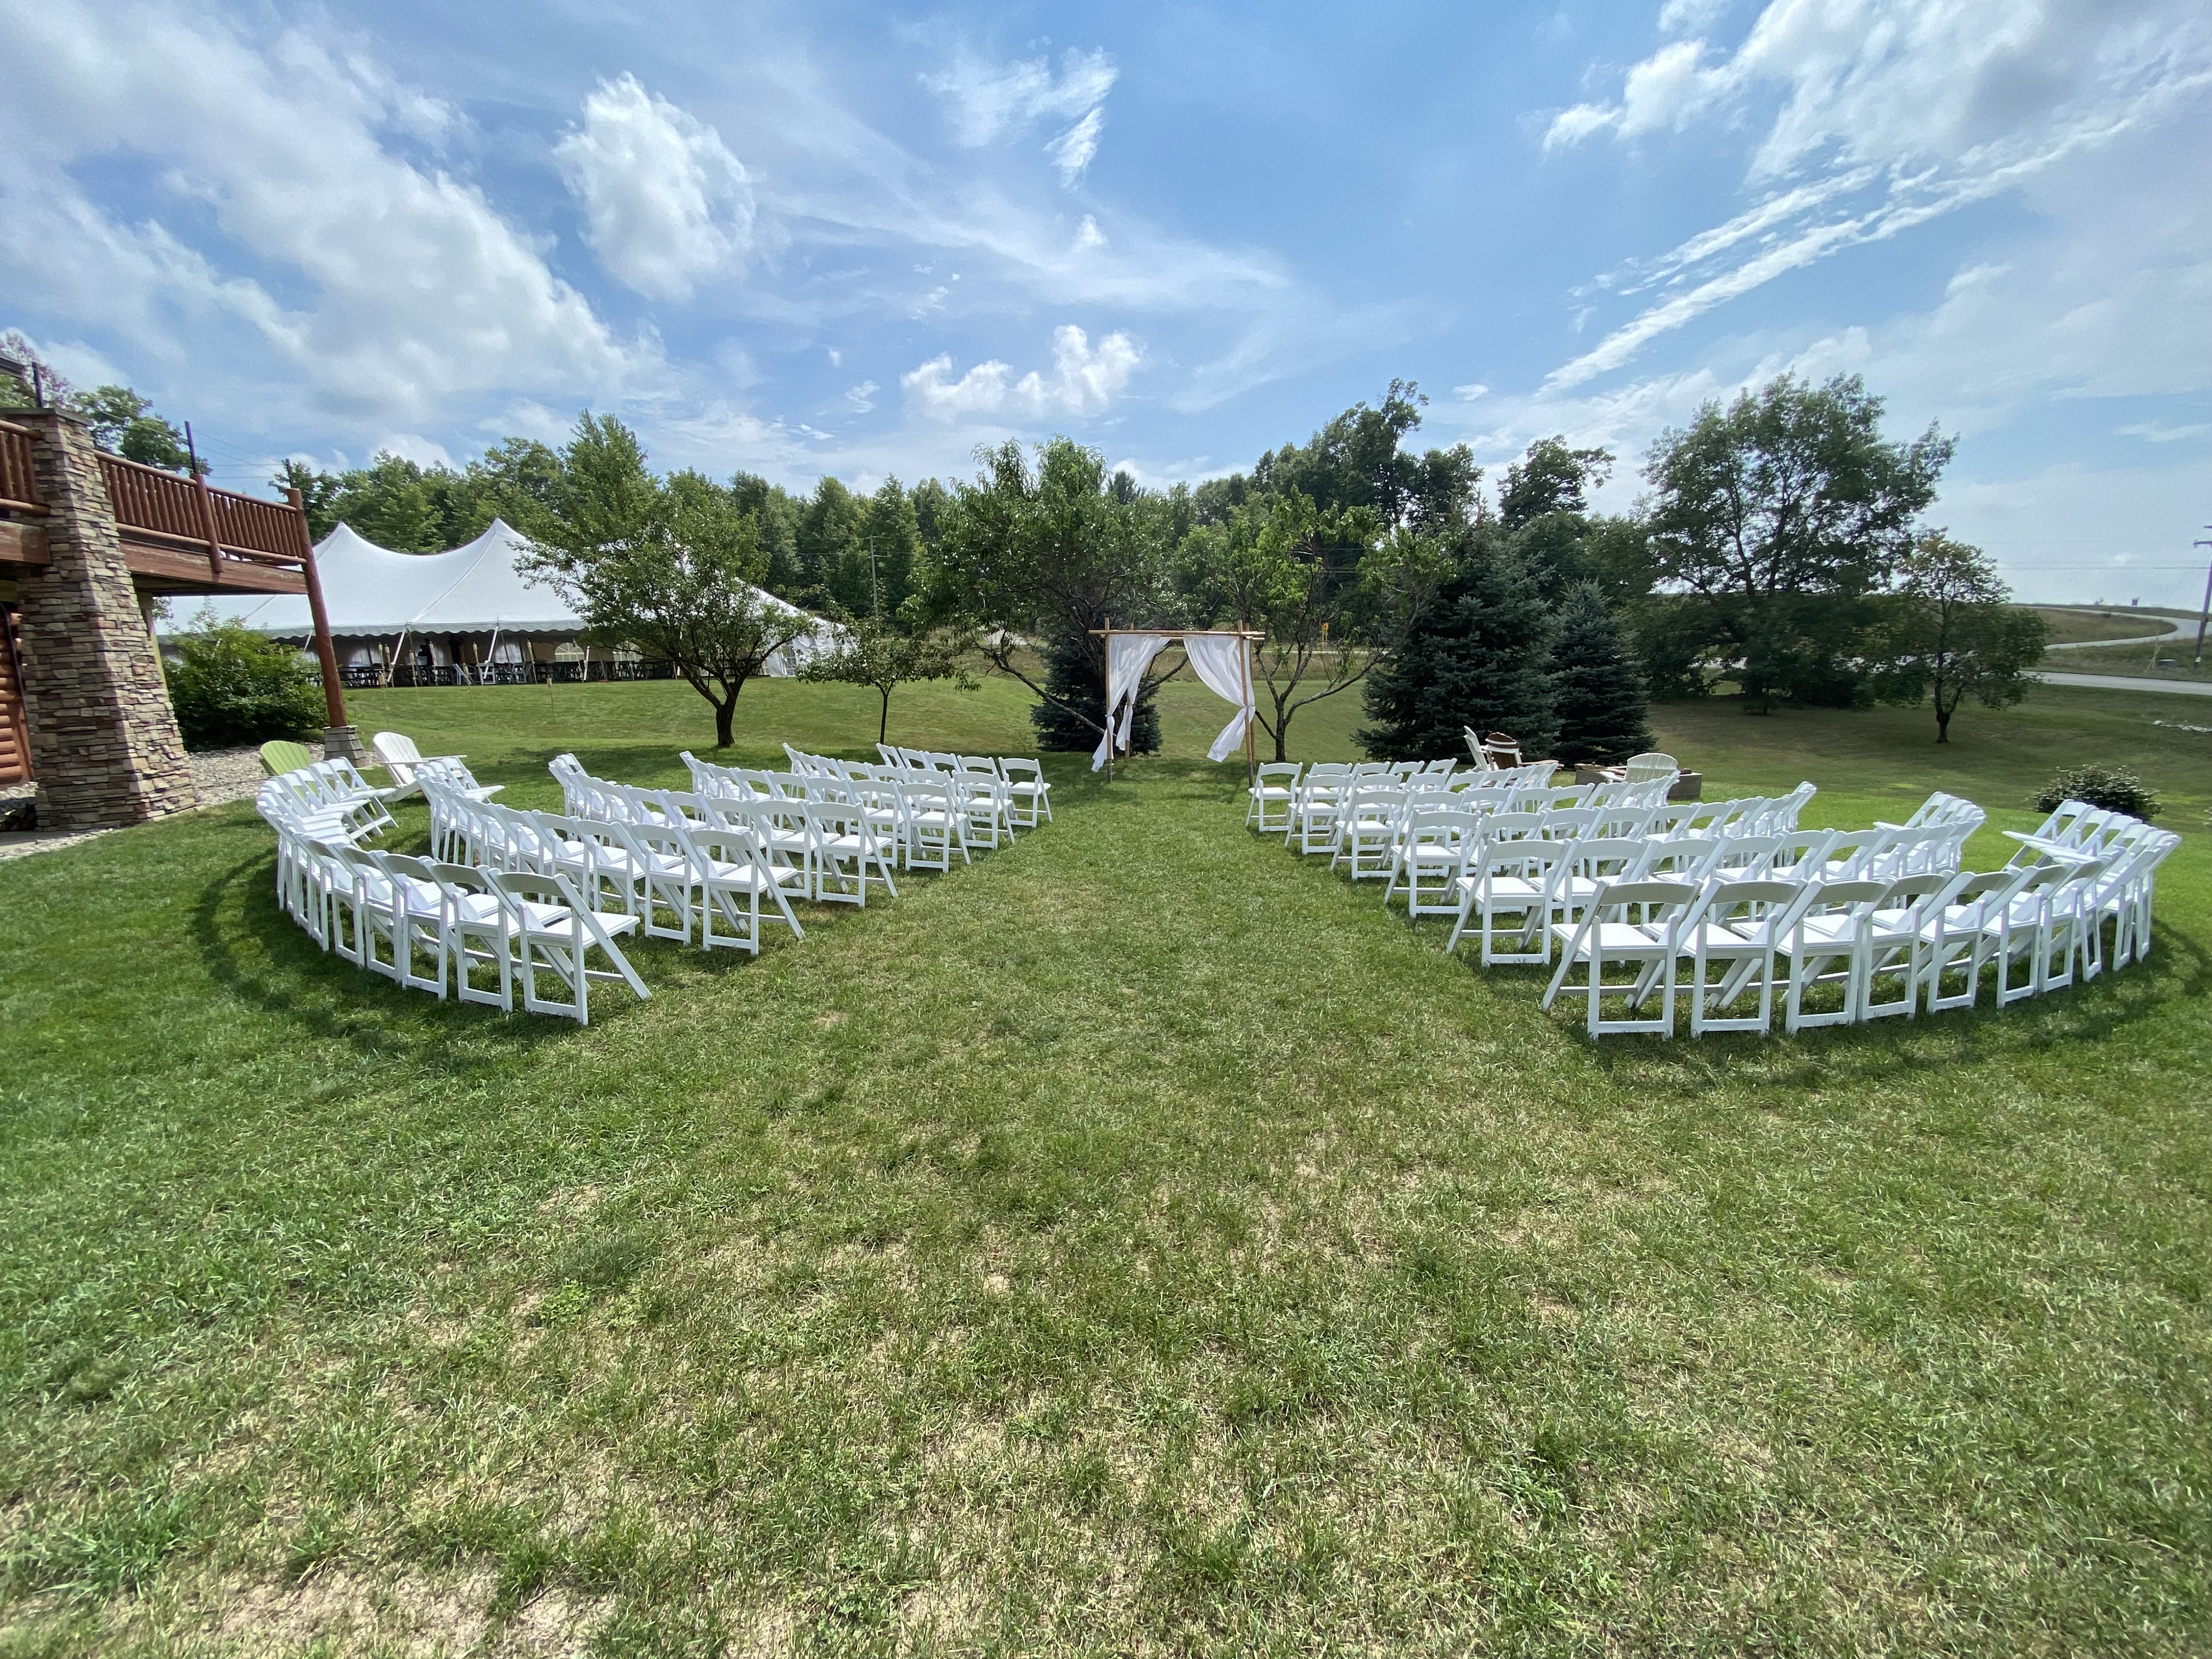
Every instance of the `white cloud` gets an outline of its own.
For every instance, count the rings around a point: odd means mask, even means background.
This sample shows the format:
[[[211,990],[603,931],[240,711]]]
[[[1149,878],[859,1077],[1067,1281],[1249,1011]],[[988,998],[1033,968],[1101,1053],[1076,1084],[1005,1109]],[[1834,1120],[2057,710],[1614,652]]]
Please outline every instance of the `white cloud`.
[[[2176,425],[2154,421],[2126,425],[2117,429],[2121,435],[2136,436],[2155,444],[2169,443],[2212,436],[2212,422],[2195,422]]]
[[[1066,324],[1054,331],[1053,373],[1049,380],[1033,369],[1015,381],[1011,366],[996,359],[976,364],[955,379],[951,355],[941,355],[902,376],[901,386],[909,401],[926,417],[947,422],[1007,414],[1085,416],[1102,413],[1126,386],[1142,360],[1142,351],[1126,332],[1115,331],[1103,337],[1094,350],[1081,327]]]
[[[1709,112],[1742,118],[1765,100],[1771,117],[1749,161],[1749,181],[1775,187],[1753,207],[1657,258],[1599,277],[1590,288],[1629,292],[1662,284],[1667,295],[1549,377],[1551,390],[1566,389],[1624,365],[1652,340],[1786,273],[1863,243],[1892,238],[1972,203],[2020,191],[2057,165],[2165,120],[2212,85],[2212,28],[2189,0],[1770,0],[1741,46],[1708,64],[1704,40],[1671,42],[1629,70],[1618,103],[1577,106],[1554,118],[1544,141],[1550,149],[1608,130],[1624,139],[1683,125]]]
[[[737,266],[750,247],[755,215],[753,194],[746,171],[715,131],[626,74],[598,88],[585,101],[583,126],[564,136],[555,149],[564,179],[586,210],[587,240],[611,275],[647,297],[674,300],[689,297],[697,282]]]
[[[843,395],[846,400],[856,412],[864,413],[871,412],[875,407],[874,394],[880,389],[877,382],[868,379],[848,389]]]
[[[392,433],[381,437],[374,446],[372,453],[387,453],[425,468],[453,467],[453,458],[446,447],[417,433]]]
[[[1104,119],[1103,109],[1094,107],[1045,147],[1064,184],[1072,185],[1085,173],[1099,146]]]
[[[1056,76],[1047,57],[997,64],[963,48],[945,70],[920,76],[925,86],[947,100],[949,119],[957,143],[977,149],[1017,136],[1047,120],[1060,120],[1070,123],[1045,148],[1065,184],[1072,185],[1084,174],[1097,149],[1103,123],[1103,104],[1116,77],[1116,68],[1104,51],[1071,49],[1064,53]]]
[[[302,380],[327,403],[393,422],[419,420],[455,396],[495,389],[591,396],[624,384],[653,365],[653,353],[619,344],[580,294],[553,276],[535,248],[469,183],[402,160],[382,135],[416,133],[429,121],[423,100],[397,97],[389,83],[304,33],[251,46],[223,25],[164,7],[118,8],[58,1],[0,9],[0,60],[10,64],[10,94],[1,104],[0,270],[9,285],[58,315],[122,332],[149,358],[181,362],[185,336],[198,358],[257,340],[286,365],[280,395]],[[125,225],[99,210],[76,183],[76,169],[121,157],[146,158],[180,215],[212,223],[211,253],[185,246],[157,217]],[[282,299],[256,276],[227,272],[217,261],[283,272]]]

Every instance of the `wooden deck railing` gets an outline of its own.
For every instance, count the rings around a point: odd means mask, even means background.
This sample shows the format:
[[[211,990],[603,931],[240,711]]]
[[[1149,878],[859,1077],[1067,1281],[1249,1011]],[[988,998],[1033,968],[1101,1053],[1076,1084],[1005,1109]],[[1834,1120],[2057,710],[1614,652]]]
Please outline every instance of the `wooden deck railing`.
[[[228,559],[295,568],[301,566],[307,538],[301,514],[295,507],[208,486],[204,481],[103,453],[99,459],[117,525],[134,535],[208,553],[211,561]]]
[[[37,514],[47,512],[40,500],[33,465],[32,433],[26,428],[0,420],[0,507]]]

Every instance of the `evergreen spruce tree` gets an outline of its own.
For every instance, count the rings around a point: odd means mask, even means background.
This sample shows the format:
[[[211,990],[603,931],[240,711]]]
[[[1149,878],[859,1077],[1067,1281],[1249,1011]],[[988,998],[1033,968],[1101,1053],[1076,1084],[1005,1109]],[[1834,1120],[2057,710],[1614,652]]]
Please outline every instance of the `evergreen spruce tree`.
[[[1467,758],[1464,729],[1508,733],[1518,740],[1528,759],[1548,757],[1559,731],[1548,658],[1553,623],[1535,583],[1518,556],[1493,537],[1478,533],[1470,539],[1459,568],[1391,658],[1370,675],[1364,696],[1372,726],[1358,734],[1370,756],[1389,759]]]
[[[1617,623],[1595,584],[1582,583],[1568,591],[1558,611],[1551,658],[1559,733],[1553,752],[1563,765],[1614,765],[1655,746],[1650,726],[1648,688]]]
[[[1101,734],[1097,724],[1087,724],[1064,705],[1072,705],[1093,722],[1102,721],[1105,688],[1103,679],[1084,641],[1070,638],[1050,641],[1043,647],[1046,691],[1055,701],[1037,702],[1030,710],[1030,719],[1038,735],[1038,746],[1046,751],[1089,753],[1095,750]],[[1160,746],[1160,720],[1152,696],[1139,697],[1132,719],[1129,754],[1158,753]]]

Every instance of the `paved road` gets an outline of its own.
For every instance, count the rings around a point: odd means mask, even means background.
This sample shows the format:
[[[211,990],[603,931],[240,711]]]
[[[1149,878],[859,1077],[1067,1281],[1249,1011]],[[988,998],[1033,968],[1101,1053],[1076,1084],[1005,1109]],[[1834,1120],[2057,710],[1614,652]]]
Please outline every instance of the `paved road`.
[[[2079,641],[2054,644],[2048,647],[2052,650],[2081,649],[2160,643],[2178,638],[2186,633],[2193,634],[2193,623],[2172,618],[2154,617],[2142,619],[2147,623],[2164,624],[2165,632],[2118,639]],[[2048,609],[2074,609],[2077,614],[2102,617],[2109,613],[2094,609],[2045,607]]]
[[[2111,675],[2039,672],[2031,677],[2052,685],[2139,691],[2197,696],[2212,696],[2212,681],[2179,681]]]

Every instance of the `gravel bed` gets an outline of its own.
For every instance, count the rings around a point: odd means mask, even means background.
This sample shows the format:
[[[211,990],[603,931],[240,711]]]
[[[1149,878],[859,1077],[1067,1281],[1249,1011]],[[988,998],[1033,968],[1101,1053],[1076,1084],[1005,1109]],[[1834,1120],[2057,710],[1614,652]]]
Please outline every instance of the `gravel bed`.
[[[263,779],[257,748],[189,753],[186,758],[196,784],[199,805],[207,807],[254,797]],[[103,830],[63,832],[42,830],[0,832],[0,860],[74,845],[107,832]],[[20,786],[0,791],[0,806],[34,795],[34,786]],[[320,744],[311,743],[307,745],[312,756],[321,758]]]

